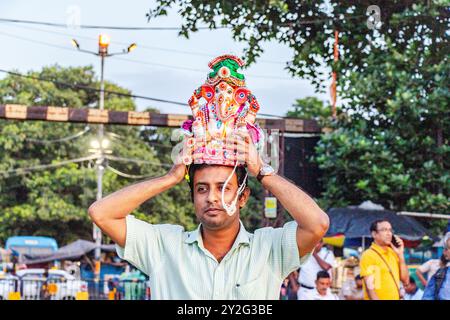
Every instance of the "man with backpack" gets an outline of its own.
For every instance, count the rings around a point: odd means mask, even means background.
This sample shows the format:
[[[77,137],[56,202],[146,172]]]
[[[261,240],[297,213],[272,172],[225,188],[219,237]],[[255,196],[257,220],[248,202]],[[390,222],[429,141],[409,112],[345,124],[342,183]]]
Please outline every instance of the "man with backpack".
[[[450,232],[447,232],[444,238],[444,249],[443,254],[445,259],[446,264],[437,271],[428,282],[423,295],[422,300],[450,300],[450,272],[448,271],[450,264]]]

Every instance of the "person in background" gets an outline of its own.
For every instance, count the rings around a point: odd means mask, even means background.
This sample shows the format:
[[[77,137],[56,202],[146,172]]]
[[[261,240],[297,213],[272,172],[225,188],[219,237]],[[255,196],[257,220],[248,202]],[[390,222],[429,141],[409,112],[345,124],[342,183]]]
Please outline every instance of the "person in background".
[[[422,300],[450,300],[450,273],[448,271],[450,264],[450,232],[447,232],[444,238],[444,249],[443,253],[444,257],[444,266],[437,270],[435,274],[431,278],[426,287],[423,295]]]
[[[438,269],[446,265],[444,264],[445,259],[444,255],[441,255],[440,259],[431,259],[427,261],[417,268],[415,272],[417,276],[423,285],[425,287],[426,287],[428,282]],[[426,272],[426,279],[424,275]]]
[[[294,271],[288,276],[289,282],[289,287],[288,292],[289,300],[297,300],[298,298],[297,293],[298,295],[299,285],[297,280],[298,278],[298,270],[300,269],[298,269]]]
[[[298,282],[300,286],[298,290],[298,300],[305,300],[307,296],[309,291],[315,291],[315,285],[316,277],[319,271],[323,271],[328,272],[331,280],[331,273],[332,269],[335,264],[335,257],[332,251],[327,248],[321,240],[316,246],[313,252],[312,257],[310,257],[300,269],[299,273]]]
[[[280,300],[289,300],[288,290],[289,284],[289,278],[285,278],[283,281],[280,291]]]
[[[315,289],[309,291],[304,295],[304,300],[340,300],[336,295],[332,293],[330,288],[331,286],[331,278],[328,272],[322,270],[317,273],[315,284]]]
[[[340,297],[341,300],[364,300],[363,281],[360,275],[356,275],[355,279],[350,279],[344,282],[341,290]]]
[[[280,300],[297,300],[297,296],[298,288],[299,286],[297,281],[298,275],[298,270],[295,270],[289,274],[284,280],[281,288],[280,295]]]
[[[401,300],[400,285],[400,280],[406,288],[409,283],[409,272],[405,262],[403,241],[397,236],[395,236],[390,222],[385,220],[377,220],[372,223],[370,227],[371,234],[374,240],[370,248],[363,252],[360,262],[360,273],[363,278],[364,296],[365,300]]]
[[[421,300],[423,295],[423,289],[422,291],[419,287],[418,289],[415,279],[412,277],[410,277],[409,285],[405,286],[405,291],[406,293],[404,297],[404,300]]]

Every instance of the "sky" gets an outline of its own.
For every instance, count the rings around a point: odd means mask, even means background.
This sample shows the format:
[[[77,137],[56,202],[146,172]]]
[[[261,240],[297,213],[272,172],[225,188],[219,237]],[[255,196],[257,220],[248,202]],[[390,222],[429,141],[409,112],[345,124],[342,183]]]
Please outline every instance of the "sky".
[[[180,27],[181,18],[175,9],[170,11],[167,17],[161,17],[147,22],[146,12],[156,7],[155,1],[136,0],[132,1],[106,0],[68,0],[49,1],[1,0],[0,5],[0,18],[40,21],[68,24],[72,27],[65,28],[0,22],[0,39],[2,49],[0,55],[0,69],[9,70],[17,70],[22,73],[55,64],[66,67],[75,66],[94,65],[96,72],[100,75],[100,61],[98,57],[77,51],[71,44],[71,39],[76,38],[82,49],[96,51],[98,34],[107,33],[111,39],[110,52],[123,51],[130,43],[137,43],[137,49],[126,55],[107,58],[105,64],[105,79],[131,90],[133,94],[186,103],[194,90],[204,82],[209,69],[208,62],[218,55],[229,53],[241,56],[246,44],[233,41],[230,30],[201,30],[192,34],[189,39],[178,36],[177,31],[134,31],[87,29],[74,28],[73,24],[112,26],[167,27]],[[296,99],[311,96],[317,97],[323,101],[329,102],[329,94],[317,94],[309,81],[297,78],[293,79],[284,68],[285,63],[292,57],[292,50],[286,46],[273,41],[263,45],[265,52],[254,65],[243,71],[246,78],[247,86],[257,98],[261,106],[260,113],[284,116]],[[149,107],[156,107],[163,113],[190,113],[189,107],[137,99],[136,104],[139,111]],[[0,78],[6,76],[0,73]]]

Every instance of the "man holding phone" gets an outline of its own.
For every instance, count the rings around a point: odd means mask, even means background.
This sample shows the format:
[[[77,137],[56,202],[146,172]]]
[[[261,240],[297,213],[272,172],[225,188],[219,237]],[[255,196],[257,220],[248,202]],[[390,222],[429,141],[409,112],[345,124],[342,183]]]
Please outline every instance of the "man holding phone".
[[[403,242],[399,237],[395,235],[390,222],[386,220],[377,220],[372,223],[370,227],[371,234],[374,240],[370,248],[362,253],[360,262],[361,276],[363,277],[364,297],[365,300],[397,300],[401,299],[400,288],[400,280],[406,287],[409,283],[409,274],[404,255],[404,246]]]

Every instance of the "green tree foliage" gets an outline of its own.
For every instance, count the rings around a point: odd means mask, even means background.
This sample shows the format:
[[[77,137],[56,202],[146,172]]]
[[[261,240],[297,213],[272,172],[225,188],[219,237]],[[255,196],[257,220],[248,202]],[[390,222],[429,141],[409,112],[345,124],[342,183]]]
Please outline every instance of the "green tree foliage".
[[[331,126],[331,122],[332,110],[330,105],[325,105],[323,101],[315,97],[306,97],[301,99],[296,99],[295,103],[292,106],[293,110],[288,110],[285,116],[295,118],[315,120],[318,122],[321,127],[326,127]]]
[[[382,204],[389,209],[448,213],[450,188],[448,134],[449,130],[448,103],[449,99],[448,76],[450,72],[448,36],[450,21],[448,1],[345,1],[335,0],[311,1],[251,0],[236,2],[212,0],[193,0],[188,3],[182,0],[158,0],[158,6],[148,13],[149,20],[165,14],[170,6],[177,5],[182,18],[182,36],[197,31],[197,24],[207,24],[211,29],[221,26],[229,27],[234,38],[247,44],[244,56],[248,63],[253,63],[263,53],[263,42],[274,40],[286,45],[294,51],[285,68],[293,75],[308,79],[315,85],[318,92],[324,91],[332,69],[338,73],[338,92],[342,113],[334,123],[334,131],[323,136],[317,150],[317,161],[324,173],[325,192],[322,201],[328,207],[359,203],[368,199]],[[339,31],[339,62],[333,60],[334,31]],[[372,5],[378,5],[379,19],[373,10],[368,8]],[[301,115],[308,115],[302,110]]]

